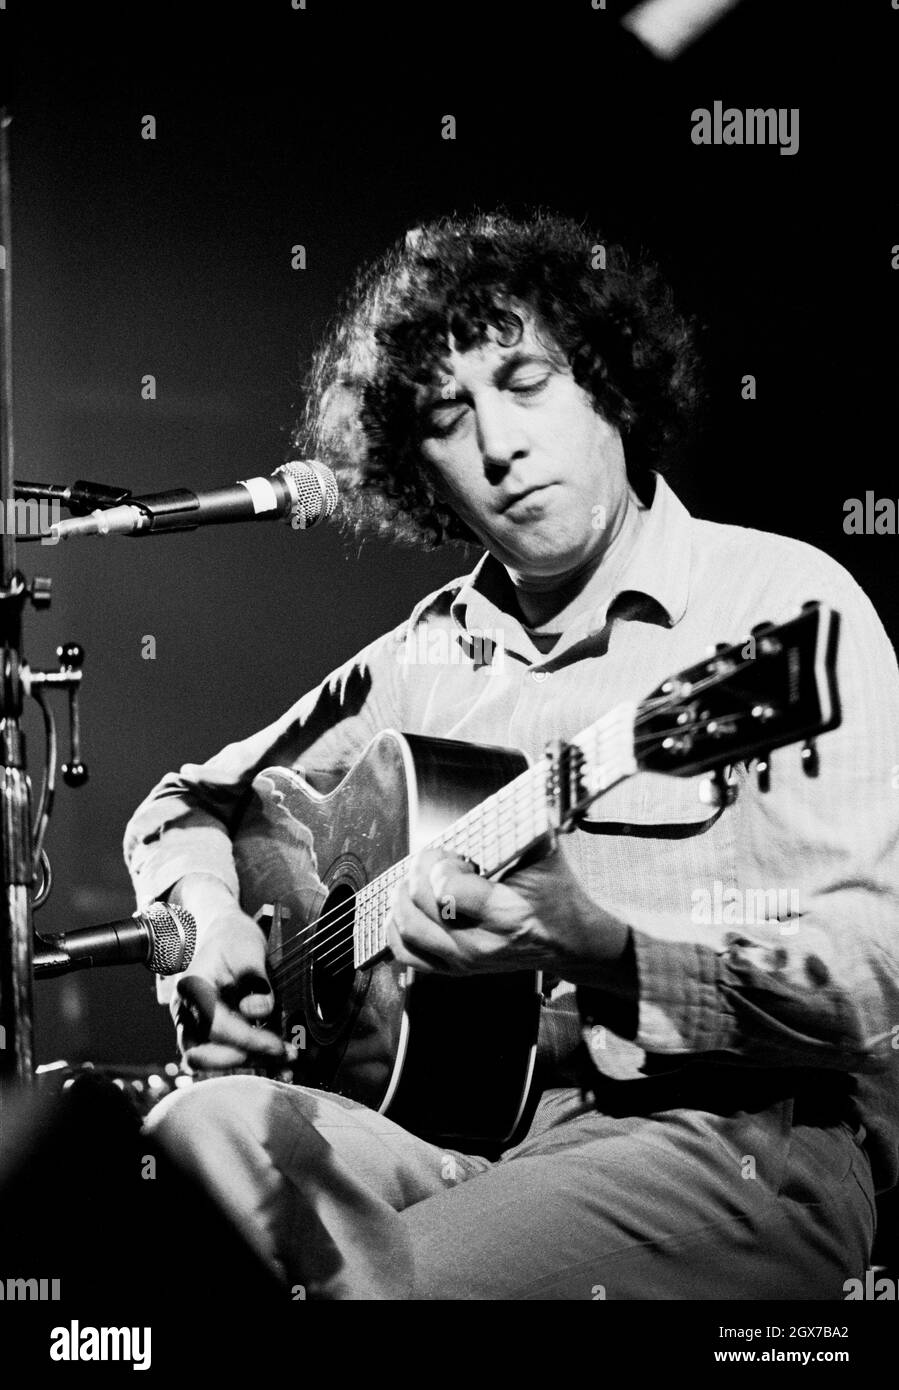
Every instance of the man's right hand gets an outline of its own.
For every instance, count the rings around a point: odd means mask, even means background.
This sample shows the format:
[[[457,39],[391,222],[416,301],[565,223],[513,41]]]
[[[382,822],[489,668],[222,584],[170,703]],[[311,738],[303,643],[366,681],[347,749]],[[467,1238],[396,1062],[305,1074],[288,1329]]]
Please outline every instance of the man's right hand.
[[[266,970],[266,939],[257,922],[243,912],[230,893],[225,898],[210,885],[193,880],[183,880],[171,897],[192,911],[198,919],[198,942],[188,970],[180,977],[170,1007],[176,1024],[179,1048],[190,1070],[209,1071],[264,1064],[275,1066],[291,1061],[292,1051],[273,1031],[259,1025],[273,1012],[274,998]]]

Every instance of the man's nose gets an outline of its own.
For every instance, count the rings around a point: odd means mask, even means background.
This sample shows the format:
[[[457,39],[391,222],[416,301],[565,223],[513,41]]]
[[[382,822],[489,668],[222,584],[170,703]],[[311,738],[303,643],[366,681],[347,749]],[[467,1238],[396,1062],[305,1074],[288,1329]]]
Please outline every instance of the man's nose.
[[[489,399],[478,402],[477,415],[477,438],[485,469],[506,471],[516,458],[523,457],[527,452],[527,444],[522,421],[512,402],[499,399]]]

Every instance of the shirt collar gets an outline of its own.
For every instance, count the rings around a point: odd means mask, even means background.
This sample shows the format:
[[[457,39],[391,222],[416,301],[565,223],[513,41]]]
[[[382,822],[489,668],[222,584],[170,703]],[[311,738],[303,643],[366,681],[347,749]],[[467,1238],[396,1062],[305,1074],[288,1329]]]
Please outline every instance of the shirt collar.
[[[625,592],[644,595],[657,602],[671,627],[679,622],[686,610],[689,588],[692,529],[690,513],[661,476],[655,474],[655,491],[632,551],[617,580],[610,603],[581,615],[577,621],[578,635],[583,636],[604,626],[611,602]],[[511,617],[500,608],[500,564],[487,552],[464,581],[451,605],[453,619],[459,629],[467,635],[488,633],[509,624]],[[564,637],[574,640],[573,632]],[[570,641],[563,639],[566,648]]]

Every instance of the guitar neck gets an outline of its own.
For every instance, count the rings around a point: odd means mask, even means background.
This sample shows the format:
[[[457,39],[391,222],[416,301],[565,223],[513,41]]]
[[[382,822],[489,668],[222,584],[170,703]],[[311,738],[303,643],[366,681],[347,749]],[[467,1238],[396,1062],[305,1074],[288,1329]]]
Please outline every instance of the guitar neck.
[[[553,765],[546,756],[464,815],[427,844],[426,848],[444,849],[474,863],[483,877],[495,877],[547,837],[557,826],[552,793]],[[618,706],[569,742],[579,753],[576,769],[577,786],[570,788],[571,800],[587,803],[637,770],[634,754],[635,705],[629,702]],[[383,955],[387,947],[386,923],[395,887],[407,878],[411,859],[407,856],[366,885],[357,896],[354,930],[354,961],[356,968],[366,968]]]

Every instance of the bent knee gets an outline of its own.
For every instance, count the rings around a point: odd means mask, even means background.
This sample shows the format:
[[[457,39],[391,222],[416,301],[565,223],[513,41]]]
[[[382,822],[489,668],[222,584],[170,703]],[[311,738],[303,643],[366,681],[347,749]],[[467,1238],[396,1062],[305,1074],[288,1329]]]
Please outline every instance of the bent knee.
[[[292,1160],[298,1149],[321,1147],[323,1143],[306,1112],[308,1108],[300,1088],[262,1077],[250,1075],[212,1078],[178,1090],[155,1105],[145,1122],[145,1131],[173,1155],[189,1162],[209,1153],[264,1151],[277,1167]]]
[[[144,1130],[167,1145],[184,1141],[202,1143],[213,1132],[227,1131],[248,1133],[256,1127],[270,1109],[272,1082],[261,1076],[235,1076],[211,1078],[177,1090],[164,1098],[150,1112],[145,1121]]]

